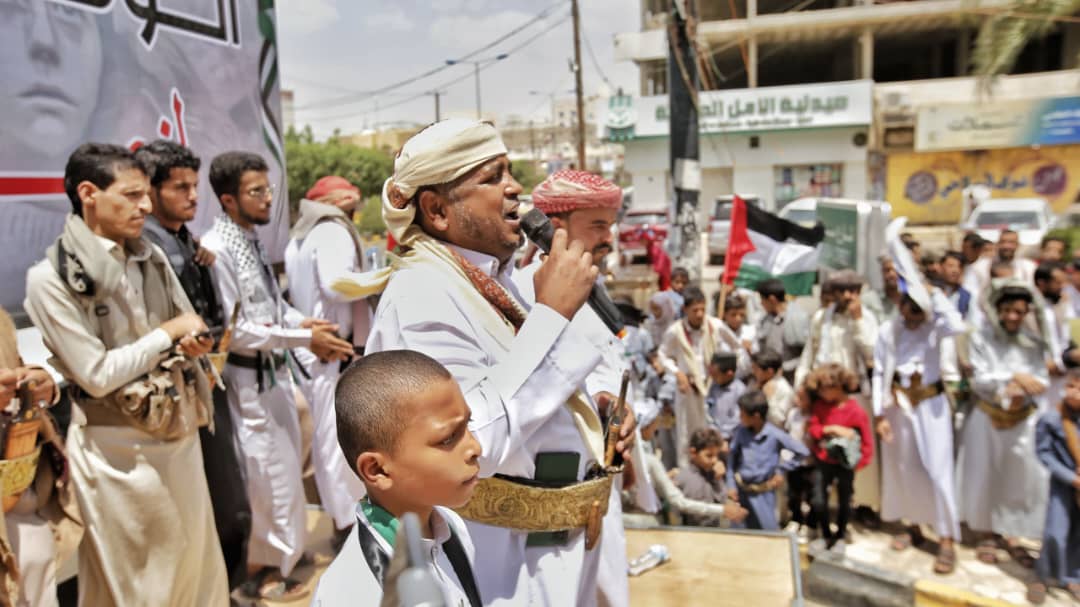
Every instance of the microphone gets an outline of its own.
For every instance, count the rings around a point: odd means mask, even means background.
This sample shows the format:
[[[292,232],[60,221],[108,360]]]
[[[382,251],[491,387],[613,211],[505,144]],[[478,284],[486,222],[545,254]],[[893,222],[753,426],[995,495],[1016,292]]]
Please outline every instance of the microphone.
[[[526,236],[546,254],[550,252],[554,230],[549,218],[541,211],[534,208],[520,218],[520,225]],[[618,336],[623,329],[624,325],[621,313],[611,300],[605,288],[599,284],[594,284],[588,299],[588,303],[611,332]]]

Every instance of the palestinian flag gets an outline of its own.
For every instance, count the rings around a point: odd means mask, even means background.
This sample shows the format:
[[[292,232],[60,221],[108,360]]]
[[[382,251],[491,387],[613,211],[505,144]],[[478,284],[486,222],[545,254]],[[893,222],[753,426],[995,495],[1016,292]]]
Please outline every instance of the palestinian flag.
[[[733,201],[728,249],[725,258],[723,282],[752,290],[763,280],[777,278],[783,281],[788,295],[809,295],[815,281],[819,257],[818,245],[823,241],[825,234],[824,226],[819,222],[812,228],[807,228],[780,218],[745,202],[736,196]]]

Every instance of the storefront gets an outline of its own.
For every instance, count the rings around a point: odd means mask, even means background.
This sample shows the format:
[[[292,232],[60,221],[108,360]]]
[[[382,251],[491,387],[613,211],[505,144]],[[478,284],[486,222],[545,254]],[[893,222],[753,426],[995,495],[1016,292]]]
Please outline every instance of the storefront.
[[[701,178],[701,207],[703,215],[709,212],[716,197],[734,193],[757,196],[768,209],[775,210],[802,196],[865,197],[867,193],[867,131],[872,119],[872,82],[858,81],[806,85],[702,92],[699,97],[699,111]],[[611,99],[605,120],[606,138],[623,143],[625,150],[625,168],[633,177],[636,208],[665,208],[671,196],[667,96],[636,98],[617,96]]]
[[[1080,197],[1080,97],[1058,97],[1041,99],[1003,101],[994,103],[957,105],[938,104],[919,107],[916,113],[914,152],[891,152],[887,157],[886,178],[887,199],[893,204],[894,214],[907,216],[912,223],[956,223],[962,220],[962,192],[968,185],[981,184],[989,187],[992,198],[1042,198],[1059,214]]]

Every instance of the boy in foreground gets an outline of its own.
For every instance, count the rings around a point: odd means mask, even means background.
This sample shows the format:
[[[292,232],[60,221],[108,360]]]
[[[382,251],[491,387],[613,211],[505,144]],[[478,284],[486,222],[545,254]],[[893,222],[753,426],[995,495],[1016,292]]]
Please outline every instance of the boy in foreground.
[[[432,555],[432,575],[441,583],[446,605],[480,607],[481,603],[471,565],[475,553],[462,520],[451,509],[467,504],[477,484],[481,447],[467,427],[471,413],[458,386],[444,367],[426,355],[404,349],[369,354],[352,365],[340,378],[335,394],[338,438],[346,458],[365,485],[367,497],[356,506],[356,524],[340,552],[319,582],[313,606],[354,605],[359,599],[370,605],[383,593],[383,584],[393,552],[400,516],[409,511],[419,515],[425,552]]]

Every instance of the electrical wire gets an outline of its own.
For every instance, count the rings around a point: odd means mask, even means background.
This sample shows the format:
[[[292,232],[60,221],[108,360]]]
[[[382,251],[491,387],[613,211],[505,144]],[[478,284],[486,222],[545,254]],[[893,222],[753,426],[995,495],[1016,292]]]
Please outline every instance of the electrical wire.
[[[314,102],[294,108],[298,111],[310,109],[336,107],[362,101],[372,96],[405,86],[439,73],[451,67],[455,64],[475,56],[495,46],[526,29],[530,26],[546,18],[559,8],[568,4],[568,0],[561,0],[549,6],[526,22],[494,40],[462,56],[452,64],[445,63],[415,76],[372,90]]]
[[[381,111],[402,105],[420,98],[429,95],[431,90],[441,90],[475,77],[475,73],[471,72],[439,84],[434,87],[428,87],[424,90],[411,96],[386,105],[381,104],[357,111],[351,111],[341,114],[329,116],[317,116],[306,119],[319,121],[336,120],[342,120],[367,114],[376,110]],[[547,27],[502,54],[509,56],[521,50],[552,30],[568,21],[570,17],[568,13],[560,19],[553,22]],[[481,72],[500,62],[494,59],[484,64],[481,64],[477,70]]]

